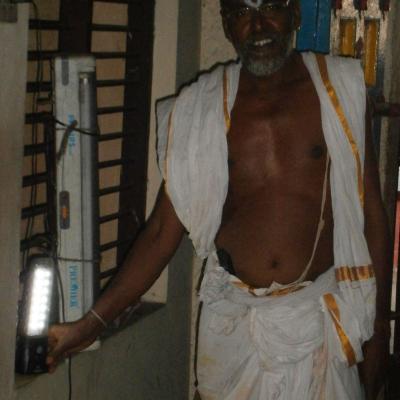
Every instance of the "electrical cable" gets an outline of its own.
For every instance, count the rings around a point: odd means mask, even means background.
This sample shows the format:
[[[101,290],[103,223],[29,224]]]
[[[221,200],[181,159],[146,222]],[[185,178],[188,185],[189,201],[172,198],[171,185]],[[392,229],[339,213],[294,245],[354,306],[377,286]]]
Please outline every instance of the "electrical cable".
[[[81,134],[91,136],[97,137],[99,136],[99,132],[98,130],[94,131],[91,131],[79,128],[76,127],[75,122],[77,125],[77,121],[72,121],[72,123],[68,124],[62,122],[55,118],[53,118],[54,122],[59,125],[68,129],[69,128],[73,128],[73,131],[75,131]]]

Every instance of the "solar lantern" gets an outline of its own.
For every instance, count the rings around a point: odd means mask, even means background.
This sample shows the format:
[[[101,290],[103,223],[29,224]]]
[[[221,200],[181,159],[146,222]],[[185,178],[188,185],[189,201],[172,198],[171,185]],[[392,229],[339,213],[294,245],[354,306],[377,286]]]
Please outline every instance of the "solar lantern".
[[[16,372],[23,374],[33,374],[47,372],[46,360],[47,352],[47,337],[50,320],[54,310],[55,288],[55,268],[54,261],[51,257],[45,256],[34,256],[29,260],[27,269],[23,272],[22,279],[23,290],[20,305],[17,338],[16,361]]]

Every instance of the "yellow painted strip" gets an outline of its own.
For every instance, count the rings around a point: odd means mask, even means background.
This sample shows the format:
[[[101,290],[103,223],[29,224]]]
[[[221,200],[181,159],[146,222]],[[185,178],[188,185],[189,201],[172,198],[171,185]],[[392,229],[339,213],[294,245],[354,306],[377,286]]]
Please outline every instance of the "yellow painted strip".
[[[341,342],[342,348],[347,359],[349,367],[356,364],[356,356],[353,348],[351,344],[349,339],[343,329],[340,322],[340,312],[336,300],[332,294],[328,293],[323,296],[329,312],[331,316],[337,332],[339,338]]]
[[[337,282],[348,281],[356,281],[367,280],[375,277],[374,269],[372,265],[362,266],[351,267],[345,266],[338,268],[336,268],[335,273]]]
[[[355,49],[356,35],[357,23],[356,19],[345,18],[340,20],[340,55],[344,56],[348,56],[355,57]]]
[[[341,123],[345,133],[351,146],[352,151],[355,159],[357,171],[358,179],[358,191],[361,205],[363,208],[364,202],[364,189],[362,173],[361,161],[358,149],[353,135],[350,127],[338,98],[335,90],[330,82],[326,60],[324,55],[318,54],[316,56],[321,76],[323,82]]]
[[[231,120],[229,111],[228,102],[228,80],[226,68],[224,68],[223,81],[223,100],[224,112],[226,128],[226,133],[228,133],[230,129],[231,124]]]
[[[376,86],[378,55],[379,26],[379,20],[365,20],[365,28],[364,41],[365,45],[364,60],[364,65],[365,81],[368,86]]]

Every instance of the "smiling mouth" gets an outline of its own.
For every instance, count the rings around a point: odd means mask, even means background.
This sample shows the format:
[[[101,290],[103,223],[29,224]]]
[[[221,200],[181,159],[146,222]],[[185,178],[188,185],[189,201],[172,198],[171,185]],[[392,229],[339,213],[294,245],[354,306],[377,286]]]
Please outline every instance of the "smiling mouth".
[[[273,39],[269,38],[267,39],[259,40],[251,42],[251,45],[254,47],[263,47],[271,44],[275,41]]]

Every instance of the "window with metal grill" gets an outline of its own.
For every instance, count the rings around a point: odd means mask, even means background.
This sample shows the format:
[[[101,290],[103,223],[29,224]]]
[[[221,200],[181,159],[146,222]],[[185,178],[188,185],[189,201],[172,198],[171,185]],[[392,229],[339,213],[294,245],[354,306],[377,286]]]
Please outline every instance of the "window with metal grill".
[[[45,246],[53,240],[56,232],[54,195],[52,188],[54,184],[54,156],[52,106],[51,60],[59,53],[93,53],[96,57],[99,140],[98,149],[99,191],[98,189],[101,263],[100,279],[102,287],[119,267],[127,251],[144,223],[147,181],[147,165],[150,106],[154,14],[154,0],[36,0],[31,13],[30,28],[26,115],[26,127],[23,188],[22,233],[21,249],[25,255],[37,246]]]

